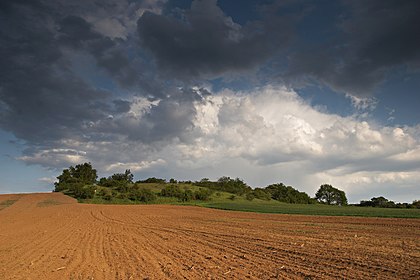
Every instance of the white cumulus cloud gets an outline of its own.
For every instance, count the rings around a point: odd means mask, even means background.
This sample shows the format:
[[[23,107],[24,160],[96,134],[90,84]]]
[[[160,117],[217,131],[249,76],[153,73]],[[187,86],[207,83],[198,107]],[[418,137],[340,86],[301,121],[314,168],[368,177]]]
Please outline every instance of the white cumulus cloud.
[[[165,141],[143,141],[130,138],[127,132],[140,134],[149,126],[140,125],[144,120],[144,115],[149,113],[151,106],[160,107],[160,102],[151,103],[144,99],[133,100],[130,111],[115,115],[108,130],[96,131],[85,139],[67,139],[59,142],[55,149],[42,150],[19,158],[29,163],[57,166],[91,161],[102,176],[131,169],[139,179],[149,176],[198,180],[204,177],[215,179],[223,175],[242,178],[253,186],[265,186],[271,183],[283,182],[313,195],[320,184],[329,183],[346,191],[351,202],[380,195],[400,201],[408,201],[420,198],[418,184],[420,177],[420,126],[402,127],[384,126],[356,116],[343,117],[320,110],[305,101],[295,92],[282,87],[266,87],[244,92],[225,90],[192,102],[194,117],[188,126],[178,125],[186,128]],[[147,121],[152,129],[154,120],[149,114]]]

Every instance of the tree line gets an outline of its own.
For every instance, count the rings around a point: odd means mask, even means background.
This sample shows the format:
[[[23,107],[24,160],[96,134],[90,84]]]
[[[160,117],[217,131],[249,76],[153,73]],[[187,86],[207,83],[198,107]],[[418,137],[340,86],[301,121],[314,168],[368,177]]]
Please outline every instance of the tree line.
[[[96,196],[109,201],[115,198],[141,202],[152,202],[156,200],[157,196],[166,197],[173,197],[184,202],[192,200],[208,200],[214,191],[206,188],[200,188],[194,191],[187,189],[182,189],[175,184],[179,183],[173,179],[169,180],[171,184],[166,185],[166,180],[153,177],[145,180],[134,182],[134,177],[130,170],[127,170],[123,173],[116,173],[108,177],[103,177],[97,180],[97,170],[92,167],[91,163],[83,163],[63,170],[62,174],[57,177],[58,181],[54,183],[55,187],[54,192],[62,192],[78,199],[91,199]],[[152,183],[165,184],[160,193],[156,193],[143,186],[141,186],[146,183]]]
[[[420,200],[414,200],[413,203],[396,203],[393,201],[389,200],[382,196],[378,197],[374,197],[367,201],[362,199],[358,205],[357,203],[356,206],[367,207],[390,208],[415,208],[420,209]]]
[[[260,199],[261,200],[276,200],[281,202],[299,204],[313,204],[318,203],[332,205],[347,205],[348,203],[345,192],[328,184],[321,185],[317,191],[314,197],[310,197],[307,193],[299,191],[291,186],[287,186],[282,183],[268,185],[264,188],[252,188],[240,178],[231,178],[224,175],[214,182],[206,178],[197,181],[178,181],[172,178],[168,182],[164,179],[152,177],[134,182],[134,176],[129,169],[122,173],[116,173],[108,177],[102,177],[98,181],[97,170],[92,167],[91,163],[83,163],[63,170],[61,175],[57,177],[58,181],[54,183],[56,192],[63,192],[78,199],[90,199],[97,196],[105,200],[112,200],[113,198],[126,199],[143,202],[151,202],[157,199],[157,196],[175,198],[183,202],[194,200],[209,200],[213,193],[224,192],[231,193],[230,199],[234,199],[238,196],[244,197],[248,200]],[[369,201],[362,201],[356,206],[412,208],[420,208],[420,201],[414,201],[413,204],[401,204],[390,201],[381,196],[377,198],[373,198]],[[160,192],[156,193],[147,188],[142,185],[147,183],[162,184],[162,188]],[[186,188],[181,188],[179,184],[188,185],[193,185],[200,188],[193,190]]]

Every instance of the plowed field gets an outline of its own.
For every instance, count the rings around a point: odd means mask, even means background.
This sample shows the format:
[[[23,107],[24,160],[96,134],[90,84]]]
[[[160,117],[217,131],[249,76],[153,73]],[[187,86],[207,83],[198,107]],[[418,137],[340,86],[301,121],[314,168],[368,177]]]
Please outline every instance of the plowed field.
[[[0,202],[16,200],[13,204],[0,209],[0,279],[308,279],[420,279],[420,219],[401,219],[305,216],[232,212],[195,207],[160,205],[95,205],[77,204],[75,200],[58,193],[48,194],[0,195]]]

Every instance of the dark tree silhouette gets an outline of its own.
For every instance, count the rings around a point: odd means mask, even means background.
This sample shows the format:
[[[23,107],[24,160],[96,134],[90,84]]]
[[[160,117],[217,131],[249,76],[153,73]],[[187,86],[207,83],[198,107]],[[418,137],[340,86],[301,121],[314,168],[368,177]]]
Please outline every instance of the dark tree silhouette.
[[[328,184],[324,184],[322,185],[321,185],[317,192],[316,191],[315,197],[319,202],[324,203],[329,205],[333,204],[334,205],[347,205],[347,199],[345,193],[345,192],[333,187],[333,186]]]

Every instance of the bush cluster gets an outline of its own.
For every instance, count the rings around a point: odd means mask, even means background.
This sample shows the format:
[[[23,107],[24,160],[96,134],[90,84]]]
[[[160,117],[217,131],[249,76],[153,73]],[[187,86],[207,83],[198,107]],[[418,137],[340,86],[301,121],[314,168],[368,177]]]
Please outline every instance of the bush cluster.
[[[390,208],[415,208],[420,209],[420,202],[419,200],[415,200],[412,204],[408,203],[396,203],[393,201],[389,200],[382,196],[378,197],[374,197],[370,199],[372,200],[366,201],[362,200],[357,206],[368,207]]]
[[[220,178],[216,181],[210,181],[209,179],[205,178],[199,181],[195,182],[195,185],[205,187],[212,190],[218,191],[222,191],[231,193],[239,195],[243,195],[251,191],[251,187],[247,185],[244,181],[238,178],[234,179],[224,176]]]
[[[205,201],[209,200],[212,194],[212,192],[210,189],[202,188],[193,192],[192,190],[188,189],[186,189],[182,190],[179,186],[175,185],[168,185],[163,188],[159,194],[163,197],[173,197],[178,198],[179,201],[185,202],[193,200],[201,200]]]
[[[106,178],[104,177],[97,181],[97,171],[92,167],[91,163],[83,163],[63,170],[62,174],[57,177],[58,182],[54,183],[55,188],[54,192],[62,192],[78,199],[91,199],[96,196],[108,201],[114,198],[123,199],[129,199],[133,201],[150,202],[156,200],[157,196],[153,191],[142,186],[142,184],[165,184],[158,195],[162,197],[173,197],[183,202],[187,202],[193,200],[209,200],[215,190],[217,196],[221,196],[221,192],[226,192],[231,194],[227,199],[234,200],[238,197],[243,197],[250,201],[255,199],[266,200],[276,200],[281,202],[290,203],[309,204],[318,203],[340,205],[347,205],[347,198],[345,192],[334,187],[328,184],[321,185],[313,198],[304,192],[300,192],[291,186],[287,186],[282,183],[272,184],[264,188],[257,188],[253,189],[242,180],[238,178],[234,179],[226,176],[221,177],[216,181],[210,181],[207,177],[195,182],[189,181],[178,181],[171,178],[167,184],[166,179],[152,177],[133,183],[134,176],[129,169],[122,173],[117,173]],[[420,200],[415,200],[412,204],[408,203],[396,203],[381,196],[366,201],[362,200],[357,206],[370,207],[395,208],[416,208],[420,209]],[[181,189],[179,183],[203,187],[193,191],[187,188]]]
[[[61,175],[57,177],[58,182],[54,183],[55,187],[55,192],[63,192],[78,199],[88,199],[94,197],[96,188],[94,184],[95,184],[97,177],[97,170],[93,169],[91,163],[85,163],[74,166],[76,167],[71,166],[67,169],[65,169]]]

